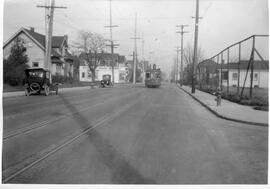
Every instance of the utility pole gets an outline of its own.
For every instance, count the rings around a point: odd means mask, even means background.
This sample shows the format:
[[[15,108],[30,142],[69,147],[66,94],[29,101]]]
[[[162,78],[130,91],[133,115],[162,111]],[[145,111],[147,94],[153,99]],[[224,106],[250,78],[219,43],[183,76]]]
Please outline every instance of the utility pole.
[[[134,38],[130,38],[133,39],[134,39],[134,58],[133,62],[134,60],[133,65],[133,84],[136,84],[136,76],[137,60],[137,39],[141,39],[137,37],[137,13],[135,13],[135,23],[134,34]]]
[[[56,8],[60,8],[65,9],[68,7],[59,6],[55,6],[55,0],[50,0],[51,4],[50,6],[48,0],[45,0],[45,5],[37,5],[38,8],[45,8],[45,45],[46,45],[45,50],[45,58],[44,56],[45,67],[49,69],[51,72],[51,55],[52,41],[53,25],[54,9]]]
[[[199,14],[199,0],[196,0],[196,9],[195,26],[195,31],[194,48],[193,62],[192,67],[192,88],[191,93],[195,93],[195,85],[196,69],[196,65],[198,60],[196,59],[198,59],[197,55],[198,39],[198,30]]]
[[[46,50],[49,45],[48,35],[48,25],[50,16],[49,13],[49,8],[45,8],[45,48]],[[47,68],[48,68],[48,52],[49,51],[45,50],[44,57],[44,63]],[[45,0],[45,6],[48,7],[49,5],[49,4],[48,0]]]
[[[142,64],[143,70],[143,83],[145,79],[145,66],[144,53],[144,33],[142,33],[142,58],[143,66]]]
[[[111,0],[110,1],[110,25],[108,26],[104,26],[110,28],[110,39],[111,45],[110,43],[111,49],[111,60],[112,76],[112,82],[114,85],[114,61],[113,57],[114,53],[114,48],[117,46],[119,46],[119,44],[114,44],[113,39],[112,32],[112,28],[114,27],[118,27],[118,25],[112,25],[112,11]]]
[[[177,31],[176,33],[180,33],[181,35],[181,65],[180,80],[180,84],[182,87],[183,77],[183,37],[184,33],[189,33],[186,31],[184,31],[184,27],[186,27],[189,25],[178,25],[175,27],[181,27],[181,31]]]
[[[179,57],[178,59],[179,55],[179,51],[180,47],[176,47],[177,56],[176,57],[176,79],[175,83],[177,84],[177,82],[179,79]]]
[[[174,60],[174,71],[175,69],[174,74],[174,78],[176,84],[177,81],[177,70],[176,72],[177,68],[177,62],[175,58]]]

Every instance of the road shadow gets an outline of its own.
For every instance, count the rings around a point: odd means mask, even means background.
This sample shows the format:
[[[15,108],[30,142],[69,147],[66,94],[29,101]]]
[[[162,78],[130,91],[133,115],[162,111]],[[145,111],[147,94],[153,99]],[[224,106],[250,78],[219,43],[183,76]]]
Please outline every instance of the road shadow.
[[[109,168],[111,172],[111,176],[112,184],[156,184],[156,182],[143,176],[133,167],[130,164],[120,152],[115,149],[113,145],[110,144],[108,140],[107,140],[102,136],[99,133],[94,127],[91,131],[87,133],[87,139],[95,148],[97,150],[100,161]],[[88,121],[85,117],[78,113],[73,118],[77,123],[79,127],[83,130],[87,129],[90,123]],[[67,108],[72,112],[76,112],[78,111],[64,96],[60,95],[59,96],[63,101]],[[102,184],[101,182],[97,184]]]

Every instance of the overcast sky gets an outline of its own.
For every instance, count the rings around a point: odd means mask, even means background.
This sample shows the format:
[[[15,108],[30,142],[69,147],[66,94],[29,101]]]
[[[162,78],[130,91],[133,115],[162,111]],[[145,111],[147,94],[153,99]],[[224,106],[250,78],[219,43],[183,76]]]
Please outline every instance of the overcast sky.
[[[195,15],[195,0],[112,0],[112,14],[113,24],[120,26],[113,29],[113,39],[121,45],[114,52],[124,55],[130,60],[135,42],[131,39],[134,35],[135,13],[137,13],[137,34],[140,38],[144,34],[144,57],[168,72],[173,62],[176,52],[176,46],[180,46],[180,35],[176,33],[177,29],[175,25],[186,24],[190,25],[185,30],[190,32],[184,35],[184,47],[188,44],[193,45],[194,35],[194,19],[190,18]],[[199,31],[199,44],[204,54],[204,58],[209,58],[228,46],[249,36],[255,34],[268,34],[268,0],[200,0],[200,15],[204,18],[200,20]],[[66,6],[68,9],[56,9],[54,20],[54,35],[68,35],[70,44],[77,40],[77,36],[79,30],[86,30],[102,34],[105,38],[109,38],[109,29],[103,26],[109,25],[109,0],[56,0],[56,6]],[[37,32],[44,34],[44,27],[45,23],[44,18],[45,11],[41,8],[37,8],[36,5],[43,5],[45,0],[5,0],[4,9],[4,18],[3,40],[5,41],[9,38],[22,27],[34,27]],[[268,39],[264,39],[257,44],[263,56],[268,56]],[[142,55],[142,41],[138,40],[138,49],[139,59]]]

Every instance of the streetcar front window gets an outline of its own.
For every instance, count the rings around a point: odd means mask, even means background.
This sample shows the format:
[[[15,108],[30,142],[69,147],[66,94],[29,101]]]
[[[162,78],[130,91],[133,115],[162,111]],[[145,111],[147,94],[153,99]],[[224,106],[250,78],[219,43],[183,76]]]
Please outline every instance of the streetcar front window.
[[[150,73],[146,73],[146,78],[150,78]]]

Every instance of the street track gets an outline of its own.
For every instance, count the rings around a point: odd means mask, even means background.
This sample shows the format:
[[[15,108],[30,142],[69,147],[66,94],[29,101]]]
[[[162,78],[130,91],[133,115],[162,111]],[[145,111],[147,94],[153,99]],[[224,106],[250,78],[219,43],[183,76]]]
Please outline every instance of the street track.
[[[109,99],[99,103],[82,108],[80,110],[62,115],[58,116],[55,118],[49,120],[37,122],[25,125],[21,128],[14,130],[8,133],[3,135],[3,139],[4,141],[13,137],[27,133],[32,131],[38,129],[48,126],[50,126],[51,123],[61,120],[61,119],[70,118],[70,116],[73,116],[77,114],[88,110],[104,104],[119,98],[120,97],[115,97],[113,98],[109,98]],[[89,99],[80,101],[78,102],[88,102],[94,100],[92,99]],[[133,92],[129,92],[129,93],[121,97],[124,98],[130,95]],[[110,96],[108,95],[109,94],[101,96],[103,97]],[[139,93],[142,91],[139,91],[135,93]],[[67,99],[70,100],[72,99]],[[23,115],[25,115],[24,113]]]
[[[59,98],[56,97],[58,96],[55,96],[56,98],[53,99],[49,98],[53,96],[50,96],[48,99],[46,96],[46,100],[44,97],[41,102],[39,98],[39,102],[24,102],[24,104],[19,104],[21,105],[16,104],[16,109],[23,109],[29,107],[34,107],[50,103],[54,103],[59,102]],[[70,96],[66,96],[68,100],[72,100],[77,98],[80,97],[86,97],[86,96],[90,98],[96,97],[100,97],[108,95],[108,94],[105,93],[100,95],[100,94],[97,93],[102,91],[101,90],[97,90],[95,91],[91,91],[91,93],[87,94],[79,94]],[[12,115],[4,115],[4,119],[11,119],[16,118],[16,116],[20,115],[20,116],[29,114],[32,112],[26,112],[24,113],[20,111],[16,112],[12,112]],[[11,109],[11,112],[14,108],[15,107],[9,106],[11,107],[4,107],[5,111],[10,111],[9,109]],[[79,101],[75,101],[78,103],[83,102],[88,100],[90,99],[86,99],[86,100]],[[46,108],[43,106],[38,110],[42,112],[42,108]],[[56,105],[63,105],[63,102],[60,102],[61,103]],[[28,99],[32,97],[24,97]],[[95,95],[99,95],[100,96],[95,96]],[[61,94],[58,95],[61,96]],[[90,100],[92,100],[91,98]]]
[[[91,132],[94,129],[98,127],[103,126],[107,123],[126,111],[141,100],[141,98],[145,98],[145,94],[134,101],[125,105],[115,112],[110,114],[108,114],[100,118],[92,125],[91,124],[85,129],[77,133],[76,132],[74,136],[69,136],[58,144],[57,145],[53,144],[46,149],[45,148],[46,153],[37,153],[34,158],[32,157],[30,161],[27,159],[22,162],[21,162],[15,166],[9,168],[3,171],[3,175],[2,182],[6,183],[25,171],[30,168],[34,166],[51,155],[55,153],[75,141],[79,138],[87,133]],[[77,113],[84,111],[87,109],[76,112]],[[131,95],[129,94],[128,94],[124,96]]]

